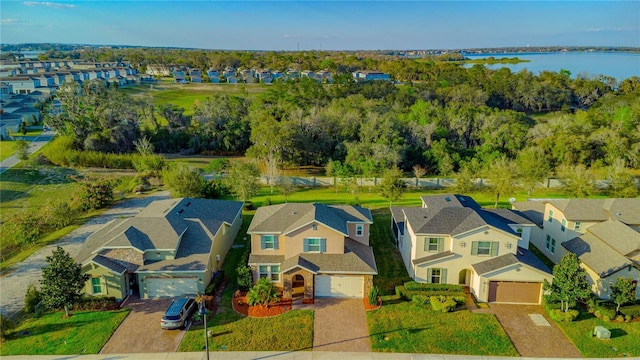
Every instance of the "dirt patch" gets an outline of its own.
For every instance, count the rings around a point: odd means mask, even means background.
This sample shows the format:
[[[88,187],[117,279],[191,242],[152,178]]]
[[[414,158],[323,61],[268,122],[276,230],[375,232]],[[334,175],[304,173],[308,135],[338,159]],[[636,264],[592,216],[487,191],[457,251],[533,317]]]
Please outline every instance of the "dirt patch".
[[[248,305],[246,298],[246,293],[235,294],[232,300],[232,305],[234,310],[242,315],[257,318],[276,316],[284,313],[292,309],[292,299],[282,299],[278,302],[267,306],[258,305],[252,306]]]

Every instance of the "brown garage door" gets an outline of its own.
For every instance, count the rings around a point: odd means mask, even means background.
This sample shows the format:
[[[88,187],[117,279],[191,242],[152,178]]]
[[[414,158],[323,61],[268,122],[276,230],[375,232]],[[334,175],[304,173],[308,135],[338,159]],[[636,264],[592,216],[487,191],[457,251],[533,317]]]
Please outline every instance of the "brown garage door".
[[[525,282],[492,281],[491,281],[489,285],[489,294],[488,301],[491,302],[518,303],[529,303],[538,304],[540,301],[540,297],[541,283]]]

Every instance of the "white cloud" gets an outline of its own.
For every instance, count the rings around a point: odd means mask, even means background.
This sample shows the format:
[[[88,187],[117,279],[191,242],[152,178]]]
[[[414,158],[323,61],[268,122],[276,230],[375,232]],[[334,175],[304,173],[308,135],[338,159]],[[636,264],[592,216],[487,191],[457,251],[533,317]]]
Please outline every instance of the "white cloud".
[[[7,18],[5,19],[1,19],[0,22],[1,24],[6,25],[15,24],[20,23],[20,20],[11,18]]]
[[[68,4],[51,2],[45,1],[47,2],[27,1],[26,1],[22,3],[27,6],[41,6],[57,8],[74,8],[77,6],[73,4]]]

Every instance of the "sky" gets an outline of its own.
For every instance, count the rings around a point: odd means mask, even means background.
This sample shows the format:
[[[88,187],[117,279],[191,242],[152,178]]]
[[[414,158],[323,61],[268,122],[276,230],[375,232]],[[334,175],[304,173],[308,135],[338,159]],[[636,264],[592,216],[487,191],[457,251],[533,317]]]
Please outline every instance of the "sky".
[[[171,47],[235,50],[371,50],[441,49],[536,46],[623,46],[640,47],[640,1],[412,1],[180,1],[28,1],[0,0],[0,42],[9,44],[22,43],[58,43]]]

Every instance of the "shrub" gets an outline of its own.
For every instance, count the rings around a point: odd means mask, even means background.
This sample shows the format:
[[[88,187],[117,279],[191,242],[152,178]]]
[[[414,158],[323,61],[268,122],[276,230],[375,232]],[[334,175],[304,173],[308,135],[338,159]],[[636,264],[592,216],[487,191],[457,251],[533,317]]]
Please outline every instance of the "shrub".
[[[217,272],[214,275],[213,279],[207,287],[205,291],[206,296],[207,295],[213,295],[216,291],[222,284],[224,280],[224,272],[225,271],[221,270]]]
[[[456,301],[452,297],[442,296],[432,296],[429,298],[431,306],[434,311],[439,311],[444,313],[453,311],[457,305]]]
[[[72,309],[79,311],[83,310],[86,311],[98,311],[115,310],[119,308],[119,302],[113,297],[83,297],[82,299],[73,305]]]
[[[413,281],[404,283],[404,289],[411,291],[428,291],[451,292],[463,292],[464,290],[462,286],[453,284],[442,284],[424,283],[420,283]]]
[[[624,315],[628,315],[634,317],[640,317],[640,304],[636,305],[633,305],[629,306],[621,307],[620,312]]]
[[[625,317],[622,315],[618,315],[615,317],[615,321],[619,322],[623,322],[625,321]]]
[[[237,274],[237,285],[239,290],[243,291],[247,291],[253,284],[253,276],[251,268],[241,263],[242,265],[238,266],[236,270]]]
[[[610,303],[604,302],[597,302],[596,305],[596,309],[594,312],[594,316],[603,320],[608,321],[615,318],[616,314],[615,307],[615,305],[611,305]]]
[[[567,312],[565,312],[560,309],[552,309],[549,313],[550,317],[554,320],[560,322],[570,322],[575,320],[579,314],[579,311],[574,309],[575,310],[570,310]]]
[[[12,321],[5,317],[4,315],[0,314],[0,339],[4,339],[5,336],[8,331],[14,328],[15,325],[14,325]]]
[[[34,284],[29,284],[25,297],[25,302],[24,311],[27,313],[35,313],[36,307],[40,302],[42,300],[41,295],[37,288],[36,288]]]
[[[625,315],[624,317],[624,321],[626,322],[630,322],[633,318],[633,316],[629,315]]]
[[[104,178],[88,178],[80,181],[82,186],[73,201],[71,208],[83,211],[99,209],[105,206],[113,200],[113,189],[117,183],[110,179]]]
[[[423,307],[430,306],[430,300],[428,296],[420,295],[414,295],[411,300],[412,304]]]
[[[263,203],[262,206],[267,206],[272,205],[272,201],[270,197],[267,197]]]
[[[379,290],[376,286],[372,286],[369,292],[368,300],[370,305],[377,305],[378,303],[378,298]]]
[[[278,301],[278,297],[277,290],[271,282],[269,278],[260,278],[256,283],[249,291],[247,295],[247,300],[248,304],[252,306],[257,305],[267,306],[272,303]]]

